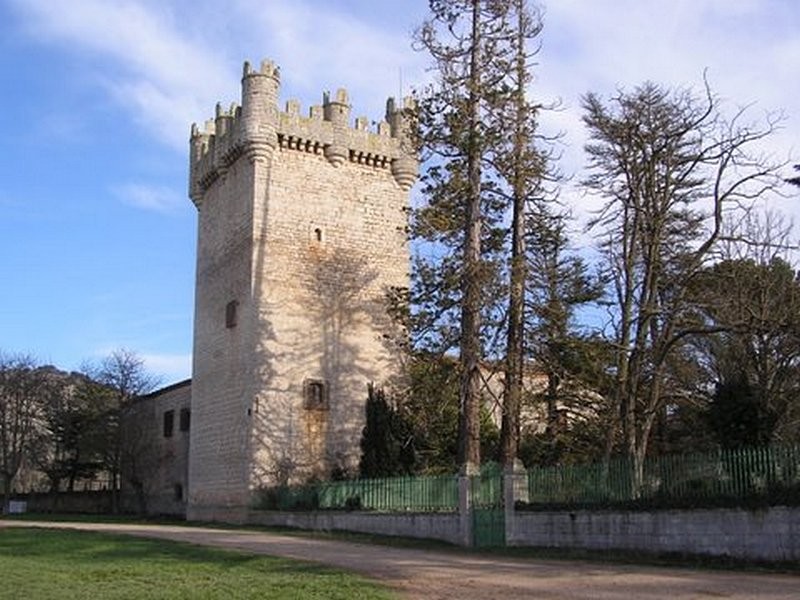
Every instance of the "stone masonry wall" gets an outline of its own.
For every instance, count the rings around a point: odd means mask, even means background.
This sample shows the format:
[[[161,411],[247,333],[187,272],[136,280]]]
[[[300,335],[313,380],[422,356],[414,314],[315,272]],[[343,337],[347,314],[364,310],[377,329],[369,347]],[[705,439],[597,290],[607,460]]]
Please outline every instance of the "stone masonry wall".
[[[189,505],[240,506],[247,501],[247,476],[249,461],[247,442],[250,425],[248,417],[253,381],[251,360],[253,355],[254,303],[252,296],[252,209],[253,165],[244,157],[231,166],[226,177],[219,180],[205,194],[198,212],[197,276],[195,298],[192,400],[193,423],[189,467]],[[226,327],[226,308],[231,301],[236,303],[236,327]]]
[[[459,515],[455,513],[386,513],[323,511],[307,513],[267,511],[252,511],[248,516],[246,524],[273,527],[283,527],[326,532],[337,530],[381,535],[444,541],[453,544],[462,544],[463,537]]]
[[[189,477],[189,518],[231,515],[246,508],[253,487],[328,475],[331,469],[353,470],[357,466],[367,383],[384,383],[398,373],[399,361],[384,299],[391,288],[408,286],[408,249],[405,238],[408,189],[416,177],[416,159],[408,152],[403,112],[389,101],[386,120],[369,132],[365,118],[350,122],[347,93],[341,90],[301,117],[298,102],[288,102],[286,111],[277,111],[279,76],[276,66],[264,62],[258,71],[245,64],[241,105],[222,111],[202,131],[193,126],[191,146],[190,195],[198,209],[198,248],[192,405],[193,415]],[[234,302],[235,323],[228,322]]]
[[[121,467],[122,471],[121,486],[123,510],[127,512],[144,512],[151,515],[184,515],[186,508],[186,493],[188,482],[188,464],[191,417],[182,422],[181,412],[190,410],[191,398],[191,382],[185,381],[167,387],[137,400],[124,412],[123,422]],[[171,413],[172,417],[170,430],[165,430],[165,413]],[[133,481],[140,481],[141,491],[135,488]]]
[[[508,545],[543,547],[640,551],[652,553],[677,553],[734,557],[749,560],[774,561],[800,561],[800,509],[793,507],[770,507],[762,510],[726,509],[645,511],[615,512],[611,511],[537,512],[528,513],[517,511],[512,520],[506,520]]]
[[[364,422],[364,407],[368,382],[382,383],[398,372],[397,356],[390,345],[385,299],[388,289],[408,285],[408,251],[405,240],[405,194],[385,171],[349,162],[335,168],[321,155],[280,148],[273,162],[263,247],[267,248],[267,258],[258,269],[261,276],[259,312],[263,363],[273,365],[263,376],[254,433],[255,464],[273,471],[255,470],[255,485],[282,477],[301,479],[310,476],[326,477],[332,468],[354,471],[358,464],[360,435]],[[304,386],[310,381],[322,381],[327,387],[326,407],[319,409],[305,407]]]

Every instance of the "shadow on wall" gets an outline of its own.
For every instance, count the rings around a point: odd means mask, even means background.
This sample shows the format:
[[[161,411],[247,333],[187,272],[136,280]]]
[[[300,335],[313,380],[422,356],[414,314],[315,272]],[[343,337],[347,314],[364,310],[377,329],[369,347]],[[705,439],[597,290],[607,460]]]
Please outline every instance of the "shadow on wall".
[[[123,490],[132,494],[132,498],[126,498],[134,512],[141,515],[151,514],[153,508],[150,501],[163,493],[164,480],[175,479],[171,467],[175,464],[176,458],[175,451],[171,444],[163,444],[162,435],[159,418],[158,406],[153,399],[142,399],[127,407],[122,416],[123,424],[120,430],[120,467]]]
[[[296,302],[292,309],[302,313],[302,318],[295,320],[295,330],[281,330],[281,335],[300,342],[296,344],[278,343],[272,324],[261,315],[259,345],[260,380],[271,391],[260,398],[254,411],[253,454],[262,458],[253,462],[253,482],[256,487],[355,475],[360,455],[360,440],[368,383],[380,379],[384,373],[373,353],[386,354],[386,350],[378,339],[391,322],[387,314],[385,292],[378,284],[378,271],[371,267],[367,257],[344,249],[328,249],[312,243],[296,260],[307,266],[300,281],[285,283],[296,286]],[[306,368],[305,379],[287,383],[285,389],[277,389],[269,383],[279,381],[276,364],[297,371]]]

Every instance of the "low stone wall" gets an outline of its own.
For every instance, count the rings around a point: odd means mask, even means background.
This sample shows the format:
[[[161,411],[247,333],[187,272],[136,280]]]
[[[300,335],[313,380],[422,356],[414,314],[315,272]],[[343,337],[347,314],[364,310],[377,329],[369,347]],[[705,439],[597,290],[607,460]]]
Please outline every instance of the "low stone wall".
[[[188,507],[185,520],[193,522],[201,522],[211,523],[216,522],[240,525],[248,524],[247,514],[248,514],[247,508],[235,506],[213,505],[215,506]]]
[[[25,512],[32,513],[55,513],[107,515],[113,512],[113,501],[111,492],[107,490],[94,490],[90,491],[61,492],[57,494],[47,493],[32,493],[15,495],[14,499],[25,503]],[[145,510],[147,516],[166,516],[176,518],[185,518],[185,510],[179,505],[165,501],[156,496],[151,496]],[[122,492],[119,496],[119,511],[124,514],[142,515],[140,503],[133,494]]]
[[[285,527],[323,531],[337,530],[393,536],[440,540],[454,544],[461,544],[462,538],[459,513],[386,513],[325,511],[305,513],[266,511],[251,511],[248,520],[248,524]]]
[[[33,513],[71,513],[94,514],[110,514],[112,506],[111,491],[80,491],[78,492],[62,492],[57,494],[43,493],[32,493],[13,496],[15,500],[25,501],[26,505],[26,512]]]
[[[595,512],[583,511],[561,512],[528,512],[516,511],[506,523],[507,545],[559,548],[575,548],[601,550],[619,549],[657,553],[681,553],[699,555],[726,556],[755,561],[800,561],[800,508],[772,507],[760,510],[724,509],[694,510],[670,510],[647,512]]]

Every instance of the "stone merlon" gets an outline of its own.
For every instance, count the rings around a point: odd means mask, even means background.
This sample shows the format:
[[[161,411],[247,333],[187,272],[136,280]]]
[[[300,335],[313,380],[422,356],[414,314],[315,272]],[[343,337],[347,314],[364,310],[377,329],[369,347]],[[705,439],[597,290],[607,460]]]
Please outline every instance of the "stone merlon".
[[[321,154],[335,167],[349,161],[380,169],[390,169],[398,185],[406,191],[412,186],[418,176],[418,162],[410,135],[408,113],[416,107],[409,97],[399,106],[393,98],[388,99],[385,118],[371,131],[366,117],[359,117],[351,125],[349,100],[346,90],[340,88],[335,94],[323,93],[323,106],[311,106],[307,116],[302,116],[299,103],[294,100],[287,101],[284,112],[278,111],[278,96],[280,85],[280,71],[271,61],[264,61],[257,71],[246,61],[243,69],[241,106],[234,104],[226,110],[218,103],[214,119],[207,121],[203,127],[192,124],[190,144],[190,180],[189,195],[196,204],[201,203],[204,192],[236,160],[243,155],[253,160],[266,160],[277,148]]]

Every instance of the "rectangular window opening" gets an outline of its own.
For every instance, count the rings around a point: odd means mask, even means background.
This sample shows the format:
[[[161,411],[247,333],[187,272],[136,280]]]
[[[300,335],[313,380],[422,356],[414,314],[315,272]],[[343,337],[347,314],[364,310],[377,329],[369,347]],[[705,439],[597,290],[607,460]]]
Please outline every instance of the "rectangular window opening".
[[[307,379],[304,383],[304,408],[308,410],[327,410],[329,407],[329,387],[325,381],[316,379]]]
[[[174,423],[174,410],[164,411],[163,418],[163,436],[166,438],[172,437],[173,433]]]
[[[186,408],[181,408],[179,416],[179,427],[180,431],[184,432],[189,431],[190,427],[190,423],[191,413],[190,409]]]

